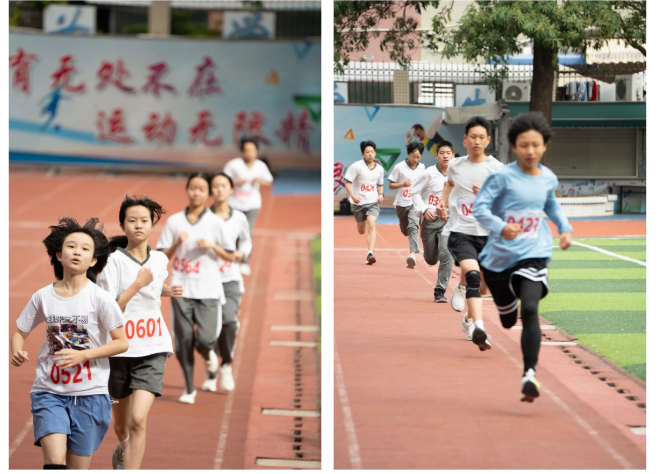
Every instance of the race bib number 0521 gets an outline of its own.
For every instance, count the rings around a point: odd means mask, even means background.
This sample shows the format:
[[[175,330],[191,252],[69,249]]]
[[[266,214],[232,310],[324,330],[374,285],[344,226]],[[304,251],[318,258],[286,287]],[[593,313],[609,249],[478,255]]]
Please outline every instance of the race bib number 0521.
[[[539,238],[539,230],[542,220],[542,215],[541,211],[527,210],[509,210],[505,212],[505,220],[507,224],[511,224],[515,223],[521,225],[521,231],[516,238],[518,239]]]

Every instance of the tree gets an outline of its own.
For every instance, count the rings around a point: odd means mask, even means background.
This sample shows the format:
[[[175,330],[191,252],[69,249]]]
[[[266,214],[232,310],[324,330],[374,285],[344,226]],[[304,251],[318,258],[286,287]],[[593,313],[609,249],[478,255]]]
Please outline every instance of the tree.
[[[506,56],[521,53],[523,44],[527,41],[533,41],[533,78],[531,88],[530,110],[542,112],[551,124],[554,75],[557,68],[557,53],[572,50],[585,51],[590,43],[597,49],[601,48],[607,39],[619,38],[646,54],[641,44],[645,44],[646,6],[645,1],[566,1],[558,2],[554,0],[532,1],[510,1],[488,0],[476,2],[467,8],[456,29],[446,29],[443,18],[434,18],[433,27],[435,35],[428,46],[433,50],[440,50],[445,58],[462,54],[468,62],[479,63],[487,59],[502,66],[499,72],[501,78],[507,71]],[[545,164],[550,167],[550,153],[546,153]]]

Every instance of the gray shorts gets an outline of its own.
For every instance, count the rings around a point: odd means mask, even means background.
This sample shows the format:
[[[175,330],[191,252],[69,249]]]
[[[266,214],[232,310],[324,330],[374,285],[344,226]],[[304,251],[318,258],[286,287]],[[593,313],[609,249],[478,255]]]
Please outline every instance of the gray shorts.
[[[237,321],[241,299],[240,283],[237,281],[230,281],[232,282],[223,283],[223,287],[226,300],[226,303],[222,305],[222,323],[225,324]]]
[[[153,393],[156,397],[160,397],[162,393],[163,378],[167,355],[166,353],[158,353],[140,357],[109,357],[110,369],[110,374],[108,384],[108,390],[111,397],[117,400],[125,398],[133,393],[132,391],[138,389],[147,391]]]
[[[363,222],[367,220],[367,216],[373,216],[378,218],[380,212],[379,203],[368,203],[370,204],[360,205],[354,206],[353,212],[356,222]]]

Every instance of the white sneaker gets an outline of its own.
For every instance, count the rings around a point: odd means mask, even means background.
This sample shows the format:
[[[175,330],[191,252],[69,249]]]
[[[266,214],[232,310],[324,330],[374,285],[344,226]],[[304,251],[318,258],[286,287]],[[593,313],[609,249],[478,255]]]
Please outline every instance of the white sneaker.
[[[184,392],[184,394],[178,399],[179,403],[187,404],[191,404],[191,405],[195,403],[196,391],[195,389],[192,393],[188,393]]]
[[[472,341],[473,335],[473,333],[475,329],[474,323],[472,318],[468,318],[468,320],[466,317],[468,313],[466,313],[462,319],[462,329],[466,334],[466,340],[468,341]]]
[[[464,311],[466,303],[466,288],[458,283],[455,287],[453,295],[451,299],[451,305],[454,310],[458,312]]]
[[[407,257],[407,268],[412,269],[416,266],[416,262],[415,255],[416,254],[412,253]]]
[[[203,383],[201,389],[202,391],[215,392],[217,391],[217,383],[218,377],[213,377],[215,378],[207,378]]]
[[[114,452],[112,458],[111,462],[114,470],[123,470],[123,464],[125,455],[125,451],[121,449],[121,445],[118,443]]]
[[[534,399],[539,397],[540,393],[540,385],[535,376],[536,375],[534,369],[528,369],[528,370],[523,377],[521,382],[522,388],[522,393],[521,402],[527,402],[532,403]]]
[[[248,263],[241,263],[240,267],[240,271],[242,275],[246,276],[250,276],[251,274],[251,269]]]
[[[213,349],[212,348],[209,352],[209,359],[205,361],[206,367],[207,372],[214,374],[218,371],[219,365],[219,359],[217,355]]]
[[[221,379],[220,386],[222,390],[229,391],[233,391],[235,387],[235,383],[233,378],[231,365],[227,364],[220,367]]]

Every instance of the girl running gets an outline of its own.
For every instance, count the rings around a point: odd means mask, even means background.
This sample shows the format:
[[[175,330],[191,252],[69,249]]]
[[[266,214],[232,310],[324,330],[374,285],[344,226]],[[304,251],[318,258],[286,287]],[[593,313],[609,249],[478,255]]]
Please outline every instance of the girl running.
[[[230,240],[238,243],[238,248],[232,260],[220,259],[220,270],[226,302],[222,305],[219,316],[222,320],[222,327],[216,350],[221,359],[220,372],[221,379],[220,388],[226,391],[233,391],[235,383],[232,374],[232,363],[239,323],[237,319],[242,295],[245,291],[242,277],[239,266],[243,258],[251,253],[252,243],[248,221],[245,215],[241,212],[231,208],[229,204],[229,198],[234,191],[233,182],[229,176],[222,172],[214,175],[211,181],[214,203],[210,209],[226,223],[227,231]],[[209,373],[202,389],[215,392],[218,373]]]
[[[541,340],[538,312],[539,301],[549,293],[547,263],[552,257],[552,234],[544,218],[544,212],[558,228],[560,235],[560,248],[564,250],[570,248],[572,228],[555,197],[558,181],[556,175],[548,168],[540,164],[552,135],[550,127],[540,112],[519,115],[512,123],[508,136],[512,149],[517,156],[517,161],[488,176],[476,198],[473,209],[473,213],[478,222],[492,232],[480,256],[485,279],[497,306],[503,327],[510,329],[516,323],[519,301],[521,305],[522,334],[521,345],[523,354],[524,370],[522,381],[522,401],[533,402],[539,395],[539,386],[535,374]]]
[[[248,220],[251,234],[254,229],[259,212],[262,206],[262,200],[260,192],[260,186],[272,186],[273,178],[266,164],[257,158],[259,140],[255,138],[243,138],[240,144],[243,157],[230,160],[225,166],[223,171],[233,180],[236,191],[229,199],[229,204],[231,208],[244,213]],[[246,255],[241,266],[241,272],[245,275],[250,275],[250,269]]]
[[[228,238],[225,223],[217,216],[206,208],[205,204],[209,198],[210,180],[206,173],[193,173],[188,179],[186,187],[189,205],[185,210],[169,217],[156,247],[173,260],[171,284],[183,286],[182,298],[172,299],[175,352],[184,374],[185,386],[184,394],[179,398],[179,403],[194,404],[196,395],[193,377],[194,373],[194,349],[197,349],[205,360],[207,372],[215,373],[219,367],[218,358],[214,350],[221,327],[218,316],[219,306],[225,303],[225,299],[219,269],[219,258],[232,261],[235,243]]]
[[[17,321],[17,329],[11,340],[12,364],[17,367],[30,360],[23,346],[30,332],[43,322],[47,325],[46,338],[40,349],[36,362],[36,376],[31,392],[34,438],[34,444],[41,447],[44,459],[44,469],[89,469],[92,454],[98,449],[109,427],[112,402],[108,394],[109,357],[126,351],[129,345],[124,329],[124,317],[114,297],[93,283],[97,275],[105,266],[111,250],[97,218],[90,219],[82,226],[72,218],[61,218],[58,225],[50,227],[51,233],[44,241],[57,281],[41,289],[34,294]]]
[[[163,252],[153,251],[147,244],[154,226],[165,212],[159,204],[147,198],[126,197],[120,207],[119,216],[120,226],[126,235],[114,237],[110,240],[111,253],[108,263],[97,279],[97,284],[117,298],[119,306],[124,312],[126,320],[126,334],[129,341],[129,351],[110,359],[109,395],[118,403],[113,404],[114,421],[113,427],[119,441],[112,458],[113,469],[139,469],[145,451],[147,418],[154,399],[161,396],[166,359],[173,354],[171,337],[161,314],[161,296],[181,297],[182,287],[178,285],[170,288],[163,283],[168,277],[168,258]]]

